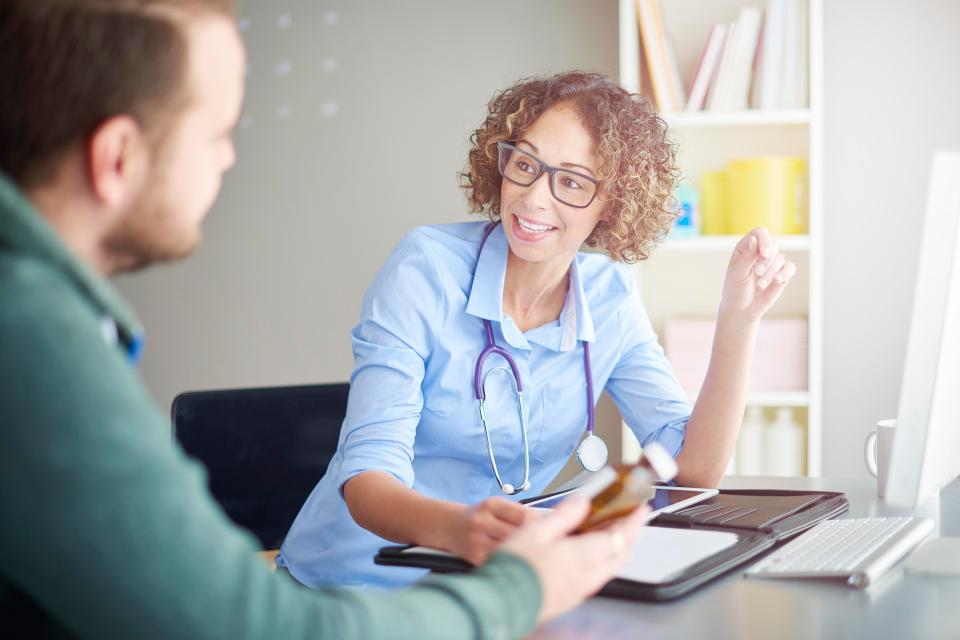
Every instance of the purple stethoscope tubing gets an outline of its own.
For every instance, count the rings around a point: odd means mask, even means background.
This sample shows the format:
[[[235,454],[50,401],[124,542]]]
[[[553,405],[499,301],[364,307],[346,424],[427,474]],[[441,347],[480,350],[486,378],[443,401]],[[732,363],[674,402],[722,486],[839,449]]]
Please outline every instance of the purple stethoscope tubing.
[[[486,344],[476,360],[474,374],[474,390],[487,443],[489,458],[497,481],[504,493],[514,495],[529,488],[529,449],[523,403],[523,387],[519,369],[515,361],[507,351],[496,344],[491,321],[483,319]],[[484,386],[483,367],[488,357],[494,354],[501,356],[507,363],[513,375],[517,390],[519,416],[522,434],[524,453],[524,476],[522,484],[518,487],[502,482],[496,462],[485,413],[484,405],[486,397]],[[584,442],[594,437],[595,413],[592,374],[588,342],[582,340],[584,367],[587,391],[587,437]],[[497,223],[491,223],[486,230],[480,244],[481,252],[484,245]],[[604,457],[606,449],[604,444]],[[597,469],[587,469],[593,471]]]
[[[518,392],[522,394],[523,390],[520,373],[516,363],[510,354],[504,349],[497,345],[494,338],[492,325],[488,319],[483,320],[486,337],[486,346],[481,352],[475,364],[474,380],[475,394],[476,399],[481,402],[485,400],[485,393],[482,382],[482,372],[485,361],[492,354],[500,355],[507,362],[514,376]],[[588,343],[583,341],[583,357],[587,388],[587,432],[593,436],[595,419],[595,410],[593,402],[593,387],[592,374]]]

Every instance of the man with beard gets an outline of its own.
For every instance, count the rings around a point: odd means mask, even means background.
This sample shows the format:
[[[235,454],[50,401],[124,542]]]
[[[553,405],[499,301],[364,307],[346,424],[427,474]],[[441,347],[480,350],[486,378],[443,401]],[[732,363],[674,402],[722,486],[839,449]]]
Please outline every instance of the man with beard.
[[[270,571],[256,556],[254,538],[232,525],[207,492],[201,468],[170,443],[169,423],[150,401],[134,367],[143,343],[142,327],[104,277],[187,255],[198,245],[200,223],[219,192],[222,175],[235,162],[231,134],[242,104],[244,56],[230,0],[0,0],[0,329],[0,606],[9,627],[36,637],[240,638],[255,637],[517,637],[595,593],[625,560],[642,523],[640,512],[607,532],[568,536],[587,510],[584,501],[571,501],[550,517],[538,518],[520,529],[471,575],[430,577],[402,592],[376,593],[342,590],[312,591]]]

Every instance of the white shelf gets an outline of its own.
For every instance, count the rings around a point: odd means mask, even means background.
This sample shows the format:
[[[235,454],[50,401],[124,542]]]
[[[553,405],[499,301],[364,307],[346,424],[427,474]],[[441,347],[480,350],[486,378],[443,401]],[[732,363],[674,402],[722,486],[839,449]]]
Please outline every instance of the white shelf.
[[[772,391],[752,392],[748,394],[746,401],[746,406],[767,407],[805,407],[809,405],[810,397],[808,391]],[[691,403],[695,403],[696,398],[690,398]]]
[[[733,158],[784,154],[806,157],[808,170],[808,235],[777,236],[778,245],[786,254],[795,253],[802,272],[778,304],[781,313],[787,303],[789,314],[808,318],[808,391],[748,394],[747,407],[793,407],[805,421],[806,441],[804,464],[807,476],[819,476],[822,462],[822,243],[823,196],[822,0],[806,0],[808,15],[808,109],[712,111],[664,113],[659,114],[676,133],[675,141],[682,146],[681,169],[694,183],[703,172],[716,170]],[[635,271],[654,326],[660,326],[667,318],[688,315],[701,315],[719,301],[717,264],[713,256],[731,252],[741,236],[728,235],[665,239],[653,253],[663,253],[665,260],[651,260]],[[665,20],[664,26],[678,51],[682,77],[688,78],[711,25],[734,19],[740,6],[762,6],[762,0],[658,0]],[[619,76],[622,87],[638,93],[647,70],[641,64],[635,0],[619,0]],[[625,462],[640,454],[635,437],[624,426],[621,440]],[[682,288],[677,283],[679,273],[683,275]]]
[[[708,111],[665,113],[660,114],[670,126],[678,128],[721,127],[742,126],[763,126],[806,125],[810,123],[810,111],[806,109],[794,110],[752,110],[717,112]]]
[[[746,402],[747,406],[770,407],[805,407],[809,405],[810,398],[808,391],[783,391],[775,392],[759,392],[749,394]]]
[[[736,244],[743,236],[727,235],[703,235],[698,236],[679,238],[669,238],[654,251],[720,251],[727,252],[732,251]],[[778,247],[783,251],[809,251],[811,244],[809,235],[784,235],[775,237]]]
[[[805,391],[759,391],[747,394],[747,407],[807,407],[810,403],[810,394]],[[697,398],[690,398],[690,402],[696,402]]]
[[[746,401],[746,407],[768,407],[777,408],[781,407],[800,408],[809,407],[810,399],[809,393],[805,391],[781,391],[779,392],[759,392],[749,394]],[[639,461],[640,451],[640,445],[633,433],[625,423],[621,423],[621,433],[622,463],[635,463]],[[691,402],[696,401],[692,397]]]

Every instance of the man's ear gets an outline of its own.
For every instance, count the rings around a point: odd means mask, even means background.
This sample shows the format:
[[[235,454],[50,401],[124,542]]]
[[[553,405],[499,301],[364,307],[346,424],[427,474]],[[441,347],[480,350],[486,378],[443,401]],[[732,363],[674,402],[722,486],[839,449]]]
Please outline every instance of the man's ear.
[[[147,143],[141,128],[135,119],[127,115],[116,115],[102,122],[89,137],[87,143],[87,156],[88,176],[92,191],[97,200],[108,209],[120,209],[140,191],[149,158]]]

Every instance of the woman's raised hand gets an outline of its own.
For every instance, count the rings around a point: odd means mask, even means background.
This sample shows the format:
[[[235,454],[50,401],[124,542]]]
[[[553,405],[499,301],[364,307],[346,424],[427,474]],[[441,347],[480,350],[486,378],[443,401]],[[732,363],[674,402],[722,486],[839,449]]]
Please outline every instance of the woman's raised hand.
[[[777,244],[765,227],[757,227],[740,239],[735,248],[727,269],[724,283],[720,308],[721,315],[742,315],[751,320],[757,320],[778,300],[784,289],[796,272],[796,266],[779,251]]]

